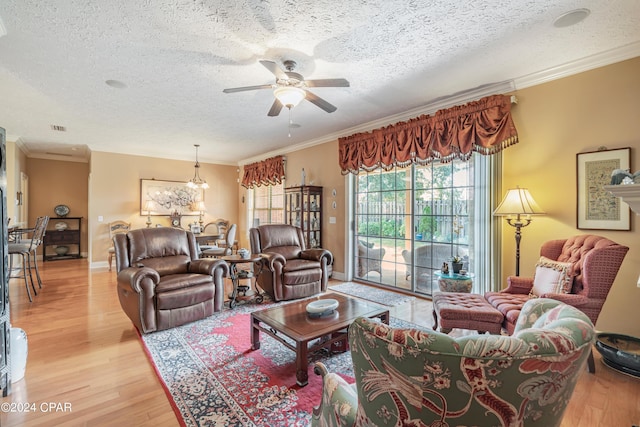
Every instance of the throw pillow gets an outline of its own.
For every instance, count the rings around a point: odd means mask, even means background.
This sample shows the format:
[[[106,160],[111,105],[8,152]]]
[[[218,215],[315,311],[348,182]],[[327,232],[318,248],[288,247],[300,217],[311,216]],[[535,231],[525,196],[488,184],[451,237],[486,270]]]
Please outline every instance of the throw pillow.
[[[536,266],[534,277],[533,287],[530,294],[532,296],[539,297],[545,294],[552,293],[568,293],[571,291],[573,282],[573,264],[571,263],[554,261],[543,256],[541,256]]]

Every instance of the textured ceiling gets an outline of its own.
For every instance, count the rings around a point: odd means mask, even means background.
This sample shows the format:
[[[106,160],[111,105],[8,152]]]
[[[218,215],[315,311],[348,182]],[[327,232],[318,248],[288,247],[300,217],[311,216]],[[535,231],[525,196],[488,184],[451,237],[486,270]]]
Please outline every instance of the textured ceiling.
[[[32,156],[51,153],[77,157],[100,151],[190,160],[196,155],[192,144],[200,144],[200,161],[234,164],[263,155],[368,129],[449,98],[482,93],[487,86],[514,89],[535,81],[558,77],[572,68],[567,64],[577,64],[584,69],[640,55],[640,1],[562,0],[455,0],[347,0],[240,0],[230,1],[196,0],[1,0],[0,15],[6,34],[0,38],[0,126]],[[299,64],[296,70],[308,79],[347,78],[350,88],[313,88],[313,92],[338,107],[331,115],[306,100],[292,110],[292,121],[298,125],[288,138],[288,112],[285,108],[277,118],[266,116],[274,98],[271,89],[225,94],[223,88],[274,83],[275,77],[257,61],[265,59],[277,62],[291,58]],[[577,8],[588,8],[592,13],[580,24],[558,29],[552,23],[561,14]],[[126,88],[115,88],[104,83],[108,80],[123,82]],[[66,126],[66,132],[52,131],[51,125]]]

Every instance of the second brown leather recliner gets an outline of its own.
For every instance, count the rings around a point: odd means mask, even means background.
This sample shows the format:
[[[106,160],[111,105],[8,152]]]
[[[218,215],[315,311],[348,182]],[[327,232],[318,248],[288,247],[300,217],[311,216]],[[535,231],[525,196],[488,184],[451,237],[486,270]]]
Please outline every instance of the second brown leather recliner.
[[[250,238],[251,250],[253,254],[262,256],[262,267],[258,278],[258,285],[268,293],[275,301],[290,300],[311,296],[326,291],[328,282],[328,273],[327,266],[332,263],[333,258],[331,252],[321,248],[306,249],[305,243],[301,229],[295,226],[280,224],[269,224],[250,229]]]

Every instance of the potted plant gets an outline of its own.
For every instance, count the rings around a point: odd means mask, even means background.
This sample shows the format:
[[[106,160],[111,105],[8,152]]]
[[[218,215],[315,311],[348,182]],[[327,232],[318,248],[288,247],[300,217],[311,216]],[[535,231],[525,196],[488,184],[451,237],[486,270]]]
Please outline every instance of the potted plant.
[[[463,262],[461,257],[456,255],[451,258],[451,264],[452,272],[456,274],[458,274],[462,268],[463,266]]]

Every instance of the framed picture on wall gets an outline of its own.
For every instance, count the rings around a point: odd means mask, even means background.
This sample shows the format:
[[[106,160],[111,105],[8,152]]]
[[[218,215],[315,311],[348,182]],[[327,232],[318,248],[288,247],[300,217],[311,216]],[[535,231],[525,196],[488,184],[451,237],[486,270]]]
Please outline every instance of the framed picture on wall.
[[[612,172],[616,169],[621,169],[625,170],[630,168],[630,147],[617,149],[609,150],[605,148],[597,151],[580,153],[577,154],[577,229],[630,230],[630,210],[627,204],[603,188],[610,184]]]
[[[193,189],[186,186],[186,182],[157,180],[153,179],[141,179],[140,200],[140,214],[143,216],[151,215],[158,216],[166,216],[177,211],[183,216],[193,215],[196,216],[201,213],[198,211],[192,211],[192,207],[199,201],[204,201],[204,188]],[[153,210],[148,213],[144,208],[147,201],[152,201]]]

